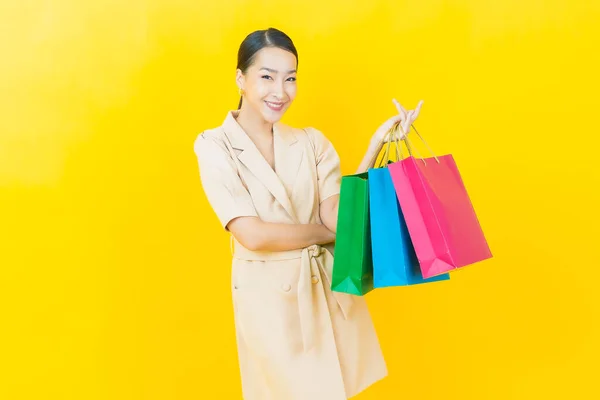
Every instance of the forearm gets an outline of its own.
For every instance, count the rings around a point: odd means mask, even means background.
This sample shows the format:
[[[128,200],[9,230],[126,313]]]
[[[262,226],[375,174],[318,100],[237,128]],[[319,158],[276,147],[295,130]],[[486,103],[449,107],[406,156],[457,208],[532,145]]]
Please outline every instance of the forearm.
[[[375,165],[376,160],[377,156],[380,152],[384,144],[382,141],[378,143],[371,141],[369,146],[357,170],[356,169],[356,174],[358,174],[366,172]]]
[[[252,250],[259,251],[285,251],[304,248],[316,244],[324,244],[333,242],[335,239],[335,234],[321,224],[294,224],[270,223],[261,221],[258,225],[255,232],[251,233],[253,237],[249,240]]]

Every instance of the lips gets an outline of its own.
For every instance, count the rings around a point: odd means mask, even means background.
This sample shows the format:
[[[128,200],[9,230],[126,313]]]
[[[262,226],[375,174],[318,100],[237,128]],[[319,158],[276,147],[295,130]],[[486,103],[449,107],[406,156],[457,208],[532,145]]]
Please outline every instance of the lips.
[[[286,103],[278,102],[273,102],[265,101],[266,104],[268,108],[274,111],[281,111],[283,108],[285,104]]]

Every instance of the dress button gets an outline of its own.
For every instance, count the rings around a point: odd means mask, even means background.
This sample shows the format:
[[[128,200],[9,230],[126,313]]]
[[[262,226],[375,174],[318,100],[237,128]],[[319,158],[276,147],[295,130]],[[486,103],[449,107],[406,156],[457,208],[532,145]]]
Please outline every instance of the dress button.
[[[284,284],[283,286],[282,284],[282,289],[286,292],[290,291],[291,290],[291,286],[288,284]]]
[[[317,275],[313,275],[311,279],[313,284],[315,284],[319,282],[319,277]]]

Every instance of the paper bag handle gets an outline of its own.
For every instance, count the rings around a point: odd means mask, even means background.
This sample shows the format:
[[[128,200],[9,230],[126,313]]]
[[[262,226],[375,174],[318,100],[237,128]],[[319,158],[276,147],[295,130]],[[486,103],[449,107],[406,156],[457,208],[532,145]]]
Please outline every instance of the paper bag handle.
[[[433,156],[439,165],[440,162],[439,159],[425,140],[415,127],[414,124],[411,124],[412,129],[413,128],[417,135],[425,145]],[[408,137],[408,133],[410,132],[410,128],[409,131],[404,134],[404,138],[402,139],[405,143],[409,152],[410,156],[413,156],[412,151],[412,147],[410,139]],[[426,166],[426,162],[425,160],[420,154],[417,149],[417,153],[419,157],[424,163]],[[400,125],[398,125],[398,128],[404,133]]]
[[[386,150],[383,157],[381,162],[375,165],[376,158],[381,154],[381,150],[375,153],[370,160],[368,165],[373,165],[373,168],[381,168],[389,159],[389,151],[391,144],[392,140],[392,136],[396,134],[397,130],[396,129],[396,124],[386,133],[382,138],[378,144],[378,149],[385,141],[389,137]],[[397,144],[396,147],[397,160],[401,160],[401,154],[399,150],[399,146]]]

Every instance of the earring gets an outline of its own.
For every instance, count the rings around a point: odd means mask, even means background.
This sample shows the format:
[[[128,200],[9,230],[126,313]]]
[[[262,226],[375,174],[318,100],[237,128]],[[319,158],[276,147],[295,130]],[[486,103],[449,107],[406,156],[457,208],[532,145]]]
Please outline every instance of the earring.
[[[245,94],[244,90],[240,88],[238,91],[239,95],[242,96]]]

